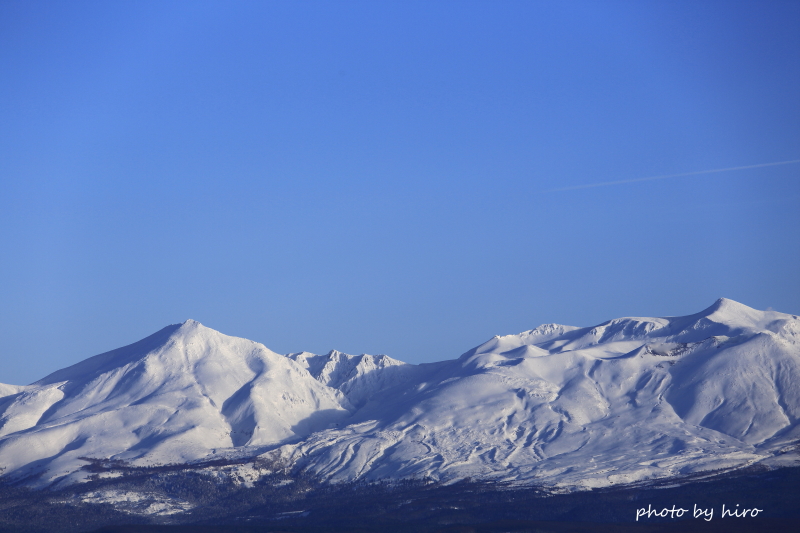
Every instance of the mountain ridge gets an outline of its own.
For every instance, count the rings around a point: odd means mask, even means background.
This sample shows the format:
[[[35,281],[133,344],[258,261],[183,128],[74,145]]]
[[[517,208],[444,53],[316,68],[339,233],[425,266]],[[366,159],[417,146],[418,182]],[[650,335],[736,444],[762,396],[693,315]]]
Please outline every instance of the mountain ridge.
[[[0,385],[0,462],[4,476],[34,486],[63,485],[89,479],[86,456],[140,466],[170,463],[190,465],[220,457],[277,461],[329,481],[422,477],[448,482],[466,478],[498,480],[570,490],[648,481],[746,466],[758,462],[771,465],[795,464],[796,454],[781,453],[800,439],[800,321],[796,315],[756,310],[723,297],[701,312],[682,317],[622,317],[587,328],[549,324],[514,335],[496,336],[454,359],[414,366],[384,355],[348,355],[333,349],[324,356],[302,352],[280,355],[253,341],[224,335],[193,320],[169,326],[135,343],[90,358],[53,373],[28,386]]]

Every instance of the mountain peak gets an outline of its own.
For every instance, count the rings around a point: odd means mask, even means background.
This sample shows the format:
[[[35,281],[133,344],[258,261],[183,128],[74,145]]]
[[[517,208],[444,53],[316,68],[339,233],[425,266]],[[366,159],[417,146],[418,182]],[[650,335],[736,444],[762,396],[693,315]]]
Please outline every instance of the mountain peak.
[[[744,322],[757,321],[760,317],[762,312],[730,299],[722,297],[718,299],[709,307],[702,311],[699,315],[706,317],[716,322]]]
[[[734,300],[722,297],[713,302],[715,303],[707,309],[713,309],[714,311],[721,310],[753,310],[753,309],[745,305]]]
[[[292,463],[330,480],[423,476],[445,481],[467,476],[589,488],[734,467],[763,459],[797,441],[800,404],[799,321],[795,316],[755,309],[723,297],[703,311],[687,316],[651,318],[626,317],[583,328],[549,324],[516,335],[496,336],[454,361],[411,366],[384,356],[350,355],[333,349],[325,356],[302,352],[282,356],[253,341],[223,334],[190,319],[167,327],[134,344],[101,354],[55,373],[26,388],[0,385],[0,459],[4,476],[29,477],[31,484],[70,483],[87,478],[86,457],[104,457],[140,465],[159,463],[187,464],[198,459],[275,451]],[[622,448],[636,450],[623,460],[607,450]],[[667,469],[658,465],[668,453]],[[582,468],[564,471],[571,463]]]
[[[191,319],[188,319],[183,322],[179,324],[175,325],[177,329],[175,330],[180,332],[187,333],[197,331],[210,331],[220,333],[215,330],[206,326],[195,320]]]

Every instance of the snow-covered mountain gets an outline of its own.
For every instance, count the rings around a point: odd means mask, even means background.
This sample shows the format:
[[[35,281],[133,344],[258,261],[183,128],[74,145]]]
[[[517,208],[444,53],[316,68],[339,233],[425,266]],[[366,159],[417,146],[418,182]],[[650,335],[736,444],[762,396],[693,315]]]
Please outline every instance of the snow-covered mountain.
[[[80,457],[104,458],[109,457],[136,464],[180,463],[202,458],[218,449],[242,446],[274,445],[303,437],[351,415],[351,406],[342,393],[317,381],[307,371],[287,357],[272,352],[260,344],[248,340],[226,336],[190,320],[182,324],[170,326],[137,343],[89,359],[49,375],[18,393],[0,398],[0,462],[7,475],[38,475],[40,483],[49,483],[66,476],[70,480],[85,478]]]
[[[384,355],[375,356],[367,354],[355,356],[333,350],[325,355],[316,355],[305,351],[287,356],[302,366],[318,381],[343,393],[352,406],[361,407],[382,390],[394,384],[405,381],[415,374],[413,366]]]
[[[796,443],[800,442],[800,318],[772,311],[758,311],[723,298],[704,311],[687,317],[615,319],[587,329],[549,324],[515,335],[496,337],[453,360],[413,366],[384,356],[298,353],[281,356],[254,342],[227,336],[191,321],[169,327],[135,344],[90,358],[25,387],[0,385],[0,465],[4,475],[37,486],[80,481],[89,475],[86,458],[112,459],[135,465],[189,463],[221,457],[276,458],[329,480],[427,477],[447,481],[469,477],[573,489],[639,482],[742,467],[757,462],[774,466],[798,464]]]

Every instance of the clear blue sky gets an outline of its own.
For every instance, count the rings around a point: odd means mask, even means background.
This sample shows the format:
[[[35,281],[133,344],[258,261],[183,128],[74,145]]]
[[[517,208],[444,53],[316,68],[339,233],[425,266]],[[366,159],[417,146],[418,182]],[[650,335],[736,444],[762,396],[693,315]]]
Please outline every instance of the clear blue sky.
[[[614,317],[682,315],[701,310],[723,295],[754,307],[800,313],[800,163],[562,191],[571,186],[800,159],[800,2],[709,2],[154,2],[0,1],[0,13],[0,382],[25,384],[89,356],[130,343],[170,324],[193,318],[220,331],[262,342],[275,351],[384,353],[413,363],[451,358],[494,335],[514,333],[548,322],[588,326]]]

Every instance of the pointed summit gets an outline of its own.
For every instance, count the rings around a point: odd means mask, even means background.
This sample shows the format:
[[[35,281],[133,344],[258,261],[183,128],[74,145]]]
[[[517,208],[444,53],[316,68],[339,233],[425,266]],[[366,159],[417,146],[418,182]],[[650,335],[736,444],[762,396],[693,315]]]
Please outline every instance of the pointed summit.
[[[705,317],[714,322],[737,326],[754,327],[763,317],[764,312],[752,308],[733,300],[725,298],[720,298],[709,307],[697,315]]]
[[[83,457],[110,457],[135,464],[180,463],[202,458],[217,449],[248,445],[253,446],[273,445],[303,437],[349,415],[337,392],[319,382],[293,361],[249,340],[225,335],[191,320],[167,327],[134,344],[96,356],[47,376],[0,405],[0,463],[11,473],[33,461],[44,485],[67,473],[76,481],[86,477]]]
[[[210,328],[195,320],[191,319],[188,319],[183,322],[177,325],[179,330],[185,330],[204,329],[208,330],[217,331]]]
[[[48,384],[78,379],[84,380],[139,361],[152,354],[160,354],[168,356],[175,356],[178,352],[169,348],[195,341],[195,337],[199,336],[199,341],[204,344],[210,343],[217,345],[225,339],[235,339],[203,325],[195,320],[190,319],[178,324],[172,324],[143,339],[132,344],[91,357],[76,364],[57,371],[36,382],[39,385]]]
[[[170,326],[175,328],[175,330],[172,334],[172,336],[182,336],[184,337],[194,335],[200,333],[206,335],[210,335],[228,336],[212,328],[208,327],[197,321],[192,319],[186,319],[184,322]]]
[[[723,312],[727,313],[734,312],[751,312],[756,310],[750,307],[731,299],[722,297],[713,302],[715,303],[700,313],[705,314],[711,314],[717,312]]]

